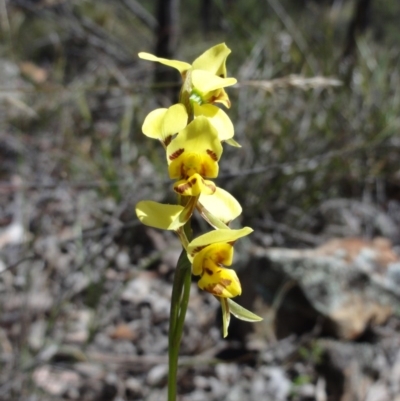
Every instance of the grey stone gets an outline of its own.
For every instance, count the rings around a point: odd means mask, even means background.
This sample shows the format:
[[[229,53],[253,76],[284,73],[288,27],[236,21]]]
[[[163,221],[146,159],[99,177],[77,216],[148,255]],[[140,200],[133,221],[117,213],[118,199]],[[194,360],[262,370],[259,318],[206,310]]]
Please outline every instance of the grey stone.
[[[162,386],[166,383],[167,379],[168,371],[168,366],[166,365],[157,365],[153,367],[152,367],[148,373],[147,375],[146,382],[151,386],[157,387]]]

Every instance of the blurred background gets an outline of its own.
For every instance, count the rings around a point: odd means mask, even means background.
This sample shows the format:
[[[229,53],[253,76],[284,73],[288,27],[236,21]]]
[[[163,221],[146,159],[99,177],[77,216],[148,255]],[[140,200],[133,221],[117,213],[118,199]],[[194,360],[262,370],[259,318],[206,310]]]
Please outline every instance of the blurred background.
[[[244,305],[263,315],[265,323],[256,329],[233,324],[231,337],[222,342],[217,301],[198,291],[195,281],[182,350],[184,365],[179,383],[181,400],[233,400],[399,401],[400,381],[399,327],[400,241],[400,27],[400,3],[395,0],[113,0],[0,0],[0,400],[165,400],[167,333],[171,282],[180,244],[172,234],[148,229],[138,223],[133,208],[140,199],[174,202],[162,147],[141,134],[142,121],[151,110],[175,103],[180,83],[179,74],[136,57],[142,51],[190,62],[209,47],[224,41],[232,51],[227,63],[228,75],[238,78],[238,84],[228,90],[233,106],[227,111],[235,126],[235,137],[243,148],[225,147],[217,184],[231,192],[243,206],[243,213],[234,226],[249,225],[256,230],[249,240],[238,245],[237,266],[244,279]],[[312,260],[318,270],[321,255],[335,259],[329,268],[322,267],[316,292],[316,276],[300,268]],[[360,305],[344,318],[348,305]],[[324,287],[338,281],[341,290]],[[332,294],[332,305],[326,302],[326,293]]]

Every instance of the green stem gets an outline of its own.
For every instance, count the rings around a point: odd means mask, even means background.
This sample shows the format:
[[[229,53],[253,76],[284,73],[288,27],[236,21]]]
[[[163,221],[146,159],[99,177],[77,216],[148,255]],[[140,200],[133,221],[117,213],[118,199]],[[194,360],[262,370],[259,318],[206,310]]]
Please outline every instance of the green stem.
[[[184,249],[179,258],[174,278],[171,301],[169,336],[169,363],[168,386],[168,401],[176,401],[177,389],[177,377],[179,350],[180,343],[182,335],[185,317],[189,300],[191,280],[191,265],[187,257],[186,251]]]
[[[185,269],[183,281],[183,294],[181,299],[180,308],[176,324],[174,337],[175,341],[174,345],[179,348],[180,341],[182,336],[183,328],[185,320],[186,313],[189,301],[190,292],[191,284],[191,270],[189,264],[189,269]]]
[[[176,401],[177,391],[177,378],[179,351],[185,318],[188,305],[191,285],[191,264],[187,256],[186,250],[183,249],[178,261],[175,273],[171,299],[170,321],[168,350],[169,358],[168,387],[168,401]],[[188,112],[188,125],[193,119],[193,110],[190,101],[189,95],[191,88],[191,73],[189,70],[181,90],[180,97],[180,103],[184,104]],[[183,231],[178,233],[182,241],[183,248],[187,248],[188,243],[192,237],[191,223],[190,220],[183,226]],[[194,199],[179,195],[178,200],[180,205],[185,206],[191,201],[197,202],[198,197]]]

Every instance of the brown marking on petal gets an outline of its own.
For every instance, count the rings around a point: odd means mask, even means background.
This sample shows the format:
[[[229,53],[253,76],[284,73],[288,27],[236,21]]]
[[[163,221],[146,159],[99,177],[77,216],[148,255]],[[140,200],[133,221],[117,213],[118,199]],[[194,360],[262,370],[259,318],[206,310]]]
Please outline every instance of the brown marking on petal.
[[[172,135],[170,135],[166,137],[163,141],[164,145],[167,146],[171,143],[172,139]]]
[[[186,174],[186,169],[184,164],[182,163],[180,167],[180,177],[185,179],[189,179],[188,178]]]
[[[178,193],[182,194],[184,192],[189,188],[190,188],[190,184],[188,183],[184,183],[186,184],[177,185],[179,186],[174,186],[174,190]]]
[[[224,288],[220,288],[222,287],[217,283],[218,284],[209,284],[209,285],[204,287],[204,290],[218,296],[218,295],[222,295]]]
[[[184,149],[179,149],[173,153],[170,156],[169,154],[169,158],[171,161],[174,160],[180,156],[184,151]]]
[[[218,161],[218,158],[215,152],[209,149],[206,150],[206,151],[209,156],[215,161]]]
[[[194,248],[191,254],[191,256],[193,256],[197,253],[199,252],[207,246],[200,246],[195,248]]]
[[[218,283],[212,284],[210,284],[204,287],[204,290],[218,296],[219,294],[220,296],[232,282],[232,280],[226,279],[221,279]]]
[[[223,254],[222,256],[220,251],[218,251],[214,253],[213,258],[214,261],[218,266],[223,267],[222,262],[224,259]]]
[[[181,194],[190,188],[192,188],[197,182],[197,177],[193,177],[185,183],[177,185],[174,186],[174,189],[176,192]],[[201,183],[206,187],[210,189],[213,194],[216,190],[216,187],[214,183],[210,182],[211,183],[207,182],[201,177]]]
[[[219,284],[225,288],[227,288],[232,282],[232,280],[226,279],[221,279],[219,282]]]
[[[199,167],[198,168],[198,175],[199,173],[202,177],[206,176],[206,165],[205,167],[204,163],[201,163]]]
[[[211,269],[205,268],[204,271],[206,273],[210,276],[214,275],[213,274],[213,271]]]
[[[174,187],[174,190],[177,192],[182,194],[184,192],[188,189],[193,187],[196,183],[197,182],[197,178],[195,177],[185,183]]]

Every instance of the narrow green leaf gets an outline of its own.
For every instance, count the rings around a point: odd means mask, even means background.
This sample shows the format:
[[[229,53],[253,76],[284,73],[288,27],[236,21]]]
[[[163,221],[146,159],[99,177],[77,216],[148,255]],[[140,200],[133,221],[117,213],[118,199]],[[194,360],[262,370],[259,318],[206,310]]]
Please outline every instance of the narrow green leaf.
[[[230,308],[230,313],[231,313],[237,318],[244,321],[253,322],[261,321],[264,319],[259,316],[241,306],[230,299],[227,299],[228,305],[228,311]]]
[[[227,303],[228,299],[226,298],[219,298],[221,305],[222,310],[223,328],[223,338],[227,337],[228,333],[228,329],[230,321],[230,311],[228,301]]]
[[[85,121],[89,123],[92,122],[92,115],[86,96],[86,95],[83,91],[78,93],[77,98],[76,98],[79,111],[82,117]]]

